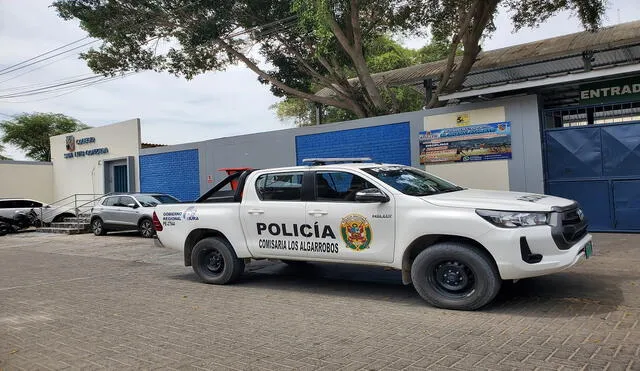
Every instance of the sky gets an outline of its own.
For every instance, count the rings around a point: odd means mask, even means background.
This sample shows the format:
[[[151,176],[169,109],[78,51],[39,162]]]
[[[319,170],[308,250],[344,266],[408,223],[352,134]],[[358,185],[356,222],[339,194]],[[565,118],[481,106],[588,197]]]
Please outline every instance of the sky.
[[[268,86],[259,83],[254,73],[241,64],[223,71],[206,73],[189,81],[166,73],[144,72],[82,89],[62,96],[48,95],[13,98],[0,98],[0,120],[12,115],[28,112],[48,112],[61,113],[75,118],[91,126],[100,126],[135,118],[141,118],[142,141],[147,143],[176,144],[230,136],[288,128],[294,125],[290,122],[281,122],[270,107],[279,100],[270,93]],[[75,21],[63,21],[50,6],[52,0],[0,0],[0,70],[7,67],[86,36]],[[83,77],[91,72],[84,61],[79,59],[77,54],[70,53],[8,74],[0,74],[0,94],[22,86],[27,91],[30,85],[52,82],[77,76]],[[581,31],[579,21],[567,13],[560,14],[536,29],[524,29],[514,34],[508,13],[501,9],[495,20],[498,31],[484,41],[484,50],[490,50]],[[640,19],[640,8],[635,0],[609,0],[604,24],[608,25]],[[4,154],[16,160],[27,159],[21,151],[6,145]],[[408,39],[402,41],[407,47],[417,48],[423,46],[428,40]]]

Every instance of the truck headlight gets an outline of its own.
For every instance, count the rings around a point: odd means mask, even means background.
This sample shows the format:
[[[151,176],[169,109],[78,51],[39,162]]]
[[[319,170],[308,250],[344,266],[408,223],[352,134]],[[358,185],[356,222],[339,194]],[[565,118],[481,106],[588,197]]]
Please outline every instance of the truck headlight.
[[[506,228],[526,227],[530,226],[547,225],[549,221],[549,214],[541,212],[522,212],[506,211],[484,210],[478,209],[476,213],[491,223],[499,227]]]

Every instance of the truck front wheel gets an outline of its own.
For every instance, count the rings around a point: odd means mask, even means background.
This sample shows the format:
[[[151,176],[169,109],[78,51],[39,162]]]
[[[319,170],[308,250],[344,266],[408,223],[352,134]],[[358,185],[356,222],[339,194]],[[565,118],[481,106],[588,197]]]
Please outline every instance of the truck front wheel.
[[[191,263],[194,271],[205,283],[216,284],[225,284],[233,282],[243,273],[245,267],[243,259],[237,258],[232,248],[226,240],[214,237],[210,237],[201,240],[195,245],[191,255]]]
[[[501,278],[489,257],[483,252],[474,247],[460,243],[439,243],[423,250],[415,259],[412,265],[411,276],[415,288],[422,298],[432,305],[440,308],[460,310],[475,310],[491,302],[500,290]]]

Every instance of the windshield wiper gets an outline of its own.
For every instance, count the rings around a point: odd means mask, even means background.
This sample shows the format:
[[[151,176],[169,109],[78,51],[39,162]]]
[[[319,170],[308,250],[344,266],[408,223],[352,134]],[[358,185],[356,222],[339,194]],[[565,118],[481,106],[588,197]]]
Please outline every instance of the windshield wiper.
[[[457,188],[446,189],[448,190],[443,190],[437,193],[446,193],[460,191],[464,189],[465,188],[459,187],[455,187]]]
[[[418,196],[426,196],[439,194],[446,193],[454,192],[463,190],[466,189],[461,187],[457,187],[455,188],[454,188],[432,192],[421,194],[415,195]]]

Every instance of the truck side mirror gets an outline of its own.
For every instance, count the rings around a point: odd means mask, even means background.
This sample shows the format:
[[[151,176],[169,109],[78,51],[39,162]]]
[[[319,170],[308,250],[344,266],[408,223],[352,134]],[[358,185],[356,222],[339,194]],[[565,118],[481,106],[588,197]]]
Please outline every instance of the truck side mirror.
[[[355,197],[355,201],[360,202],[369,202],[373,203],[377,202],[382,203],[389,202],[390,200],[389,196],[388,196],[378,189],[376,188],[369,188],[357,192]]]

